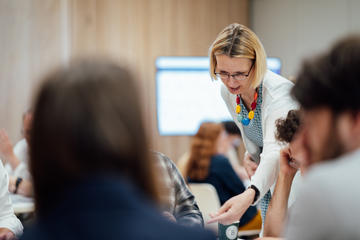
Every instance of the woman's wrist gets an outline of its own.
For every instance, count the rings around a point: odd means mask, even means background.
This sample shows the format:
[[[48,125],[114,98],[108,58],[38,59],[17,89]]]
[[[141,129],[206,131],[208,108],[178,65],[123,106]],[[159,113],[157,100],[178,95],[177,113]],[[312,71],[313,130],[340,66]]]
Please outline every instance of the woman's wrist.
[[[249,200],[249,205],[253,204],[257,200],[259,193],[257,189],[254,185],[252,185],[244,192],[249,196],[250,202]]]

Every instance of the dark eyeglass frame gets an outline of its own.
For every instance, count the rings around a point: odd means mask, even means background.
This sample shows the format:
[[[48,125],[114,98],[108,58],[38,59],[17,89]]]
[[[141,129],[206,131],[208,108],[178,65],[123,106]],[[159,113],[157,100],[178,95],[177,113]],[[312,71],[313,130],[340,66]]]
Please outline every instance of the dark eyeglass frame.
[[[253,62],[250,69],[247,74],[241,73],[237,73],[233,74],[222,72],[214,72],[214,73],[218,79],[227,80],[231,79],[230,78],[230,76],[234,79],[238,81],[243,80],[244,80],[249,76],[252,69],[255,63],[255,61],[253,61]]]

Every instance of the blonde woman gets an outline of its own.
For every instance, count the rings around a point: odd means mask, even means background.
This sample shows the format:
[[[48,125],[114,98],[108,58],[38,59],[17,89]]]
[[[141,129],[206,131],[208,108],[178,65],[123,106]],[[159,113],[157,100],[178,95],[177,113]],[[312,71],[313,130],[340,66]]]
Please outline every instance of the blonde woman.
[[[268,70],[266,64],[266,53],[258,37],[249,29],[243,25],[234,23],[228,26],[220,32],[210,48],[210,74],[214,80],[220,79],[223,83],[221,91],[222,96],[233,119],[239,128],[241,132],[246,150],[244,162],[247,172],[251,178],[251,185],[246,191],[228,200],[212,217],[211,222],[219,221],[225,224],[237,221],[251,205],[255,205],[260,202],[263,221],[264,223],[267,207],[271,197],[270,189],[273,185],[278,174],[280,146],[274,137],[276,119],[285,117],[289,110],[297,108],[289,93],[293,85],[290,81]]]

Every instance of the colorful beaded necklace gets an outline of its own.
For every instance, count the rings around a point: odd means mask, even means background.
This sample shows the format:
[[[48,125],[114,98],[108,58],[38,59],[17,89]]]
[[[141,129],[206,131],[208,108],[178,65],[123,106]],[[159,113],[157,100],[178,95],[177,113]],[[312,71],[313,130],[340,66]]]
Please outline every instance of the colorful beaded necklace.
[[[254,94],[254,100],[251,105],[251,111],[249,111],[248,116],[248,117],[243,118],[245,117],[241,116],[240,96],[240,94],[237,95],[236,100],[237,105],[236,108],[236,113],[238,114],[237,118],[238,122],[241,122],[244,126],[248,126],[250,122],[254,117],[254,109],[255,111],[257,104],[257,100],[258,96],[257,89]]]

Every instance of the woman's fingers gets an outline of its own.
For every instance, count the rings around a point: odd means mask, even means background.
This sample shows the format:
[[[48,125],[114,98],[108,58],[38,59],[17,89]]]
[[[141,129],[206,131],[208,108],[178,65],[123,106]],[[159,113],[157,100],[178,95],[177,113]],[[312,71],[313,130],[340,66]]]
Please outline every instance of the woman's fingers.
[[[251,190],[247,190],[241,194],[238,195],[233,197],[226,202],[223,207],[221,207],[215,217],[211,219],[208,223],[219,222],[223,224],[229,224],[239,220],[243,214],[250,205],[253,200],[253,191]]]
[[[258,166],[258,164],[250,159],[249,160],[248,158],[247,163],[252,169],[256,169]]]
[[[244,162],[244,166],[246,171],[249,176],[250,179],[251,177],[252,176],[253,176],[258,166],[258,164],[257,164],[253,161],[251,159],[250,155],[247,155],[245,158]]]
[[[235,221],[230,220],[231,218],[230,214],[231,214],[230,212],[226,212],[222,214],[217,216],[218,217],[215,217],[211,219],[207,222],[208,224],[216,222],[220,222],[222,224],[226,225],[230,224]]]
[[[258,166],[255,162],[251,161],[250,167],[251,165],[251,170],[250,171],[252,177],[254,175],[256,171]]]
[[[253,167],[252,165],[252,170],[255,171],[256,171],[256,170],[258,166],[259,165],[254,165]]]
[[[233,222],[234,221],[228,220],[231,219],[231,212],[229,211],[231,208],[231,204],[228,202],[226,202],[219,210],[219,211],[211,216],[213,218],[208,221],[208,223],[210,223],[219,222],[223,224],[229,224]]]
[[[223,206],[220,207],[218,211],[213,215],[216,216],[217,216],[221,214],[226,212],[231,206],[231,205],[228,200],[227,202],[225,202]]]
[[[251,160],[248,161],[250,161],[249,165],[250,164],[252,168],[257,168],[258,166],[258,164]]]
[[[212,219],[208,222],[212,223],[210,222],[215,222],[218,220],[215,220],[213,221],[214,218],[217,218],[224,213],[228,211],[231,207],[231,203],[228,201],[226,202],[225,202],[223,206],[222,205],[216,213],[211,213],[210,216]]]

